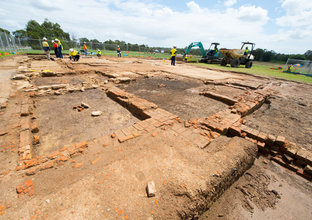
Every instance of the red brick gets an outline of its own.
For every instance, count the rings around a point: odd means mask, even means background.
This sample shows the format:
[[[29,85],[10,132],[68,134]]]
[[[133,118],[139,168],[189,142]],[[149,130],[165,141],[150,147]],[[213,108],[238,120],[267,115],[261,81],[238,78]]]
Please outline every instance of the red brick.
[[[231,127],[230,127],[228,132],[232,135],[235,136],[241,136],[241,129],[239,127],[233,126]]]
[[[40,137],[36,135],[34,135],[33,138],[33,144],[36,145],[40,143]]]
[[[125,136],[125,134],[120,130],[116,130],[114,133],[116,134],[117,138],[121,138]]]
[[[24,161],[24,166],[25,168],[29,168],[37,165],[41,163],[40,161],[35,158],[30,160]]]
[[[47,169],[55,167],[54,166],[54,165],[53,161],[49,161],[51,162],[48,162],[44,164],[40,167],[40,170],[44,170]]]
[[[54,159],[58,157],[60,153],[59,151],[55,151],[55,152],[49,155],[48,158],[50,159]]]
[[[127,136],[119,137],[118,140],[121,144],[122,143],[133,138],[135,138],[135,136],[131,135]]]
[[[220,134],[216,132],[211,131],[210,133],[212,138],[214,139],[220,136]]]
[[[23,192],[24,190],[24,186],[18,186],[20,187],[16,187],[16,192],[19,194]]]
[[[38,168],[36,167],[34,167],[30,169],[26,172],[26,175],[30,176],[28,175],[32,175],[36,174],[37,170],[38,172]]]
[[[144,126],[143,128],[140,124],[136,123],[132,126],[139,131],[140,131],[144,130]]]
[[[28,116],[29,114],[29,105],[27,104],[23,105],[21,107],[21,116]]]
[[[27,180],[24,185],[25,185],[26,188],[33,186],[33,182],[30,178],[30,180]]]
[[[28,117],[21,117],[20,124],[21,129],[24,130],[30,129],[30,118]]]
[[[56,160],[57,163],[61,162],[65,162],[71,157],[67,156],[60,154],[59,158],[58,156]]]
[[[88,147],[88,143],[85,141],[81,142],[76,144],[76,148],[87,148]]]
[[[20,148],[25,147],[29,145],[29,146],[31,145],[31,141],[30,132],[29,130],[25,130],[21,132],[20,133]]]
[[[282,136],[278,136],[275,141],[275,145],[276,144],[279,146],[284,146],[286,142],[286,138]]]

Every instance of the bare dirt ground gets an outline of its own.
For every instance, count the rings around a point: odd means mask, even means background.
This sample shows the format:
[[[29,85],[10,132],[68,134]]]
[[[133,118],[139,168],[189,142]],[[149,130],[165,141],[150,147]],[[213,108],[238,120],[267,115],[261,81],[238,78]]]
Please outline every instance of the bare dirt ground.
[[[95,89],[83,92],[75,93],[69,93],[62,96],[42,97],[34,99],[36,103],[36,108],[34,112],[38,118],[39,130],[39,135],[41,138],[41,142],[40,146],[37,150],[38,155],[43,155],[51,153],[61,148],[65,145],[68,145],[90,139],[99,137],[113,133],[115,130],[132,125],[139,120],[133,116],[130,112],[107,97],[106,94],[99,90]],[[82,102],[88,104],[90,108],[86,108],[80,112],[72,108],[75,106],[81,105]],[[94,111],[103,111],[101,117],[92,117],[91,114]],[[66,126],[64,126],[64,120],[66,120]],[[62,114],[65,118],[61,116]]]
[[[155,76],[155,77],[139,79],[129,84],[119,86],[127,91],[156,104],[160,107],[179,116],[181,118],[187,120],[194,118],[199,118],[214,114],[223,109],[227,107],[227,105],[217,101],[205,97],[198,94],[201,88],[203,82],[190,79],[186,79],[182,77],[178,77],[169,79],[162,76]]]
[[[227,72],[214,71],[179,63],[173,68],[167,61],[146,59],[105,57],[99,58],[83,58],[76,64],[66,59],[53,62],[40,57],[17,56],[0,62],[0,97],[2,101],[0,111],[0,209],[0,219],[312,219],[311,205],[312,187],[307,171],[311,162],[312,142],[311,138],[312,116],[312,86],[300,83]],[[272,142],[284,145],[271,145],[248,138],[246,134],[234,135],[227,132],[235,124],[247,126],[277,136],[283,135],[288,141],[296,142],[298,150],[306,149],[304,158],[283,154],[289,143],[280,138]],[[156,187],[155,197],[148,197],[146,185],[153,180]],[[258,158],[261,149],[272,150],[271,155]],[[279,159],[288,160],[288,169],[274,162]],[[216,94],[216,98],[199,95],[203,91]],[[219,100],[232,99],[236,104],[232,106]],[[239,114],[246,109],[253,108],[245,117]],[[90,108],[76,109],[84,101]],[[92,111],[101,111],[102,115],[91,117]],[[18,80],[9,80],[16,74],[22,78]]]
[[[310,86],[302,84],[300,86],[295,83],[281,82],[271,87],[277,92],[269,99],[269,103],[265,104],[255,113],[246,117],[247,124],[254,128],[260,128],[260,130],[277,135],[278,134],[288,137],[292,141],[298,143],[308,150],[312,151],[312,103],[308,93]]]
[[[273,162],[267,160],[266,158],[261,157],[255,161],[255,165],[250,169],[222,195],[218,201],[213,205],[209,211],[202,215],[200,219],[265,219],[310,219],[312,215],[312,206],[311,202],[312,196],[312,190],[311,183],[297,176],[292,175],[292,173]]]

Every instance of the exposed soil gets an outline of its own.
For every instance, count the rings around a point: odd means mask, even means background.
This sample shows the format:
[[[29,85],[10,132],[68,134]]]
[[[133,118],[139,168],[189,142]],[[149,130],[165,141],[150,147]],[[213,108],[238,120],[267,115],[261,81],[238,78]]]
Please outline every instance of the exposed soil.
[[[81,76],[73,75],[72,76],[54,77],[49,77],[35,78],[32,82],[34,85],[39,86],[49,85],[58,84],[66,84],[77,85],[81,85],[84,81]]]
[[[45,155],[61,148],[62,146],[110,134],[116,130],[126,126],[129,126],[140,120],[136,118],[127,110],[107,97],[103,91],[96,89],[80,92],[70,93],[60,96],[39,97],[35,99],[37,108],[35,110],[35,114],[38,118],[41,141],[40,147],[36,149],[38,155]],[[82,102],[88,104],[91,108],[86,108],[80,112],[72,108],[75,106],[81,105]],[[102,111],[102,115],[95,117],[91,116],[92,111]]]
[[[200,81],[184,78],[178,78],[170,79],[163,77],[156,76],[151,78],[137,79],[136,81],[126,85],[120,85],[119,87],[124,89],[127,91],[156,104],[160,107],[164,109],[177,115],[183,119],[187,120],[193,118],[197,118],[206,117],[211,115],[215,113],[228,107],[227,105],[209,98],[199,95],[199,91],[201,90],[202,82]]]
[[[261,157],[255,161],[255,165],[250,169],[220,197],[210,209],[209,211],[202,215],[200,219],[274,219],[312,219],[312,206],[311,202],[312,196],[312,183],[294,175],[287,170],[275,163],[267,160],[266,158]]]
[[[70,63],[67,59],[55,61],[35,60],[23,56],[0,63],[0,78],[0,97],[8,103],[0,112],[0,214],[0,218],[9,219],[178,219],[285,219],[312,219],[312,187],[310,182],[261,156],[249,170],[257,154],[257,144],[240,137],[229,137],[205,130],[211,137],[209,145],[202,149],[199,140],[203,139],[208,142],[201,127],[188,127],[177,118],[165,123],[150,124],[152,120],[146,123],[139,133],[124,142],[114,136],[118,131],[125,135],[132,131],[127,128],[140,120],[133,116],[128,110],[106,96],[107,89],[117,86],[133,94],[156,104],[161,108],[186,120],[194,118],[206,117],[229,108],[226,104],[198,94],[204,89],[235,99],[246,92],[254,92],[259,88],[266,88],[271,95],[269,101],[251,115],[245,117],[246,125],[268,133],[284,136],[311,151],[312,115],[312,86],[283,80],[259,78],[247,75],[211,70],[180,63],[173,68],[167,61],[132,58],[100,57],[82,57],[78,63]],[[35,153],[31,158],[41,156],[45,158],[51,153],[64,147],[82,141],[87,141],[88,145],[85,150],[59,161],[49,158],[49,162],[54,162],[53,167],[39,169],[34,173],[28,173],[33,167],[22,170],[16,169],[23,159],[23,152],[19,152],[23,140],[21,133],[28,129],[21,115],[23,103],[28,97],[35,106],[28,119],[34,116],[39,125],[40,144],[31,146]],[[19,64],[24,71],[35,74],[33,79],[12,81],[12,86],[7,86],[10,74],[19,71]],[[36,87],[53,84],[69,84],[72,90],[53,90],[49,93]],[[33,183],[34,194],[18,194],[17,187],[31,179]],[[156,187],[155,197],[147,197],[146,190],[147,182],[154,180]],[[40,77],[41,70],[48,70],[58,73],[58,77]],[[118,77],[129,77],[132,81],[128,84],[115,84]],[[91,106],[79,112],[73,108],[83,102]],[[102,110],[102,116],[91,117],[91,111]],[[145,107],[146,103],[138,101],[137,105]],[[126,103],[130,99],[120,97]],[[29,137],[33,138],[33,134],[29,130]],[[34,90],[25,91],[23,87]]]
[[[208,85],[210,86],[205,86],[204,89],[206,91],[214,92],[215,93],[226,96],[230,98],[235,99],[247,92],[247,91],[243,89],[235,88],[227,86],[217,85]]]
[[[255,112],[251,115],[246,117],[246,124],[251,127],[258,129],[264,132],[269,133],[276,135],[281,135],[309,150],[312,150],[312,106],[307,99],[302,101],[297,99],[281,97],[272,97],[269,104],[264,104],[259,110]]]

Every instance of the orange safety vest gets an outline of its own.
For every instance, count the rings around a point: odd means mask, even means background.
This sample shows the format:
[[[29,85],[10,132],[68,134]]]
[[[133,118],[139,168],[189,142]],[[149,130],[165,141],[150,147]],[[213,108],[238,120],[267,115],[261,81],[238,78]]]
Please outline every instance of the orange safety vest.
[[[53,48],[58,48],[58,47],[57,43],[53,43]]]
[[[86,50],[87,48],[86,44],[83,44],[83,49]]]
[[[117,50],[118,52],[120,49],[120,47],[118,47]]]

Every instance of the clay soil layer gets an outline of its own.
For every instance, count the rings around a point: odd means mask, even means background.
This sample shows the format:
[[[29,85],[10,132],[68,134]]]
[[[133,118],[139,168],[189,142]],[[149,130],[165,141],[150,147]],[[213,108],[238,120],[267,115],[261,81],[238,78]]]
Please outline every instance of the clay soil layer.
[[[77,62],[71,62],[68,58],[49,61],[43,56],[17,56],[0,61],[0,219],[227,219],[312,219],[311,205],[312,191],[311,177],[312,151],[311,131],[312,123],[312,85],[282,80],[214,70],[181,63],[171,67],[169,61],[122,57],[83,57]],[[154,181],[156,191],[151,197],[147,185]],[[92,111],[102,111],[96,118],[91,116]],[[89,108],[80,108],[84,102]]]

